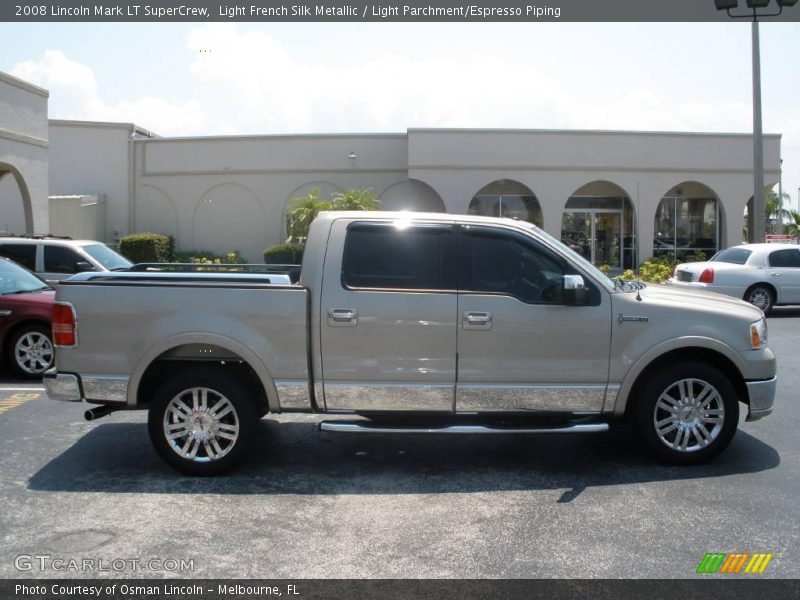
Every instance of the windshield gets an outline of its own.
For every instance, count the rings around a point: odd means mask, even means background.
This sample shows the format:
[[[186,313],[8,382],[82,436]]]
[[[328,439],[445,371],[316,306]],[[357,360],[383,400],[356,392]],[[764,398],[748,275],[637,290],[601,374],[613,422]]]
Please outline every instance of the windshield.
[[[533,224],[529,223],[524,223],[539,235],[558,247],[560,251],[568,256],[585,271],[589,272],[593,278],[604,285],[610,290],[614,291],[615,287],[614,282],[594,265],[579,254],[540,228]]]
[[[101,244],[90,245],[83,246],[83,250],[102,265],[105,268],[110,271],[115,270],[128,269],[134,264],[113,250],[106,246]]]
[[[0,260],[0,295],[15,294],[30,292],[45,289],[49,287],[46,283],[25,269],[10,261],[4,260]]]
[[[752,251],[744,248],[730,248],[719,252],[712,257],[709,261],[716,262],[723,262],[741,265],[745,264],[752,253]]]

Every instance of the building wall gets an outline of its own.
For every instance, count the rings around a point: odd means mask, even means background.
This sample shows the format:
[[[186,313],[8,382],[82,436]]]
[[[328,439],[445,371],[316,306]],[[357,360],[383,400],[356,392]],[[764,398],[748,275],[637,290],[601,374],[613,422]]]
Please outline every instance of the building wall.
[[[476,193],[494,182],[491,189],[530,190],[541,206],[545,230],[560,238],[563,210],[569,198],[581,189],[625,191],[638,221],[639,260],[651,255],[656,208],[667,192],[691,197],[707,187],[718,200],[722,217],[720,246],[740,243],[744,208],[752,193],[752,137],[748,135],[581,131],[412,129],[406,134],[343,135],[301,135],[134,139],[132,154],[126,155],[131,128],[74,124],[51,127],[53,142],[52,192],[57,193],[107,193],[109,230],[162,232],[175,236],[180,250],[241,251],[249,261],[260,261],[263,248],[285,240],[285,209],[290,200],[320,187],[323,197],[353,187],[372,188],[387,209],[441,210],[465,214]],[[765,165],[778,165],[780,135],[765,135]],[[766,184],[771,187],[779,178],[777,170],[766,170]],[[87,151],[68,161],[63,156],[77,147]]]
[[[116,243],[120,236],[133,231],[130,222],[130,177],[132,169],[129,142],[136,129],[132,124],[51,120],[49,127],[51,161],[49,179],[51,193],[58,196],[79,195],[105,195],[106,205],[103,241]]]
[[[47,232],[49,227],[48,214],[48,142],[47,119],[48,92],[42,89],[0,72],[0,230],[13,233],[26,232]]]

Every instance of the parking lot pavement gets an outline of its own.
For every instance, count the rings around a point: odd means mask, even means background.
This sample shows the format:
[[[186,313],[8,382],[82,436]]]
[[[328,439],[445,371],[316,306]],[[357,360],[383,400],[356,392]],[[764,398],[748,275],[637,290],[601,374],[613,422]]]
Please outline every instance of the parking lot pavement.
[[[256,457],[230,476],[206,479],[179,476],[159,461],[148,442],[144,413],[117,413],[89,424],[81,418],[86,405],[49,401],[39,385],[0,378],[0,446],[3,466],[0,475],[0,577],[163,576],[196,577],[523,577],[691,577],[706,552],[773,552],[765,577],[800,577],[800,465],[798,460],[800,309],[777,309],[769,320],[770,341],[779,358],[779,387],[776,414],[760,422],[744,423],[730,448],[712,464],[686,468],[661,466],[640,455],[633,441],[622,433],[566,437],[406,437],[395,435],[361,436],[318,432],[313,416],[266,417],[262,422]],[[53,571],[54,559],[91,559],[94,571]],[[175,571],[169,560],[186,561]]]

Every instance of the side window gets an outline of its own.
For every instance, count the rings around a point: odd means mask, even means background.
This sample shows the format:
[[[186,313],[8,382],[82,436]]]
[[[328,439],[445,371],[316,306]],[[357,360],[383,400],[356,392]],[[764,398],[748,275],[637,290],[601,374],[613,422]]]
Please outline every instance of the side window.
[[[527,303],[542,304],[560,304],[561,300],[563,275],[573,272],[566,263],[546,250],[537,246],[533,241],[514,234],[481,230],[472,230],[467,233],[466,264],[463,274],[462,290],[469,291],[507,294]]]
[[[348,228],[344,249],[342,272],[342,283],[344,287],[359,288],[409,290],[456,290],[453,247],[454,237],[451,226],[415,226],[399,228],[392,224],[372,223],[353,223]]]
[[[73,274],[78,272],[77,263],[85,260],[82,257],[72,250],[68,248],[59,246],[44,246],[44,271],[54,273]]]
[[[0,247],[0,256],[8,258],[32,271],[35,271],[35,264],[36,244],[2,244]]]
[[[790,249],[773,251],[769,256],[769,265],[772,267],[800,267],[800,250]]]

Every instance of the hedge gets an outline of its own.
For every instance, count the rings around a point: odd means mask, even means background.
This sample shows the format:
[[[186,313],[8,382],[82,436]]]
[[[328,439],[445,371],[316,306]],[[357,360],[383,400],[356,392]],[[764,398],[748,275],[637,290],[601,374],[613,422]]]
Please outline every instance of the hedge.
[[[190,250],[175,253],[174,262],[179,263],[212,264],[244,264],[246,261],[238,251],[234,251],[228,252],[223,255],[218,255],[211,251],[205,250]]]
[[[304,248],[301,244],[287,243],[283,243],[265,249],[263,255],[265,264],[300,264],[302,260]]]
[[[136,233],[123,236],[120,240],[119,247],[119,252],[134,263],[157,263],[170,262],[174,254],[174,238],[168,235],[153,233]]]

